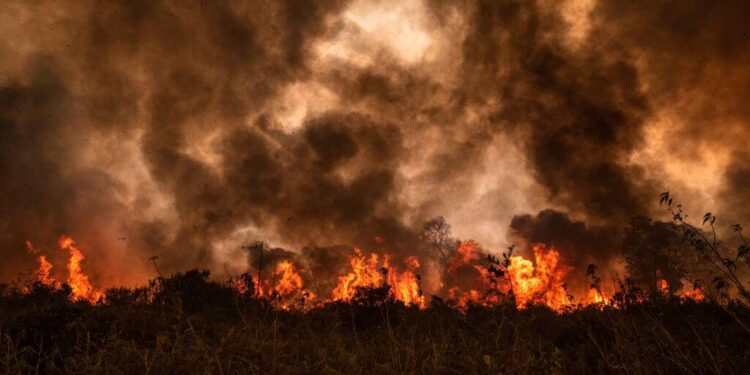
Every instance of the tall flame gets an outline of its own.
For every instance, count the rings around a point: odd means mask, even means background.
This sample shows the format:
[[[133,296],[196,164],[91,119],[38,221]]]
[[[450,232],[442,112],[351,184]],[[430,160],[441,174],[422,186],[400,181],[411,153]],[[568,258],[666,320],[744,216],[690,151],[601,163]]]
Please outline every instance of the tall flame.
[[[86,300],[93,303],[98,301],[103,294],[100,290],[95,289],[91,284],[87,275],[82,271],[81,264],[85,257],[81,251],[76,247],[73,238],[64,234],[59,241],[60,248],[69,252],[70,256],[68,264],[68,269],[69,275],[68,279],[72,292],[72,298],[76,300]]]
[[[51,263],[47,259],[45,255],[41,255],[39,249],[35,248],[33,244],[29,241],[26,241],[27,250],[30,254],[34,255],[38,255],[37,260],[38,258],[39,265],[35,273],[37,281],[38,281],[47,286],[54,287],[58,286],[54,279],[51,278],[51,271],[53,267]]]
[[[420,267],[419,261],[414,255],[406,258],[404,262],[407,268],[405,272],[399,273],[395,268],[385,267],[393,270],[388,273],[388,283],[391,287],[395,298],[407,305],[413,305],[421,308],[425,307],[425,298],[422,292],[420,282],[420,278],[416,273]]]

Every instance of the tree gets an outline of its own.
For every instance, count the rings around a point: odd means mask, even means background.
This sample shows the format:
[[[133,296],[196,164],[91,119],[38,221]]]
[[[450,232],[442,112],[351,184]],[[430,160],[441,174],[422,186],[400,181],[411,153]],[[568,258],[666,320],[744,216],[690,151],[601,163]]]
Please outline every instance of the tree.
[[[445,262],[449,254],[450,248],[453,242],[454,242],[450,234],[450,226],[442,216],[438,216],[429,220],[423,224],[422,238],[434,253],[438,255],[441,261]]]
[[[632,279],[639,284],[646,286],[653,291],[663,291],[663,286],[659,284],[663,281],[667,282],[669,295],[682,288],[682,279],[687,276],[687,265],[691,256],[681,238],[679,229],[675,224],[656,221],[644,216],[638,216],[631,219],[625,232],[622,243],[622,249],[626,264],[627,271]]]
[[[708,224],[711,232],[705,232],[697,227],[686,222],[686,217],[683,213],[682,205],[675,202],[669,192],[662,192],[660,196],[660,204],[667,206],[667,210],[672,217],[673,223],[681,230],[683,241],[691,246],[704,262],[712,266],[713,270],[718,272],[719,276],[713,278],[712,283],[724,298],[728,298],[728,288],[734,286],[745,302],[750,304],[750,291],[746,288],[737,271],[738,261],[745,259],[745,264],[750,266],[750,249],[742,233],[743,227],[737,223],[731,226],[740,241],[735,255],[719,241],[715,225],[717,217],[710,212],[704,214],[702,223],[704,227]],[[747,272],[746,268],[743,272]]]

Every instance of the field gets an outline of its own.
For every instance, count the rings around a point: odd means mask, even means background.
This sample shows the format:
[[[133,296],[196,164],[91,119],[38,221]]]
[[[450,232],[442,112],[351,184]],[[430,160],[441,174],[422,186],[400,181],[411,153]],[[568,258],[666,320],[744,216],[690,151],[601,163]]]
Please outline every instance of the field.
[[[52,289],[38,282],[21,290],[5,287],[0,300],[0,369],[5,373],[203,373],[220,374],[243,373],[305,373],[328,374],[385,373],[622,373],[626,374],[657,373],[728,374],[746,372],[750,365],[750,310],[735,304],[724,305],[656,296],[630,303],[625,298],[619,307],[590,306],[559,313],[542,306],[518,310],[515,306],[471,307],[462,312],[435,298],[426,309],[405,306],[378,289],[362,289],[353,301],[330,303],[312,308],[285,310],[274,308],[269,300],[241,295],[226,284],[208,281],[207,273],[189,272],[151,282],[150,288],[109,290],[107,304],[92,305],[87,302],[70,302],[68,288]]]

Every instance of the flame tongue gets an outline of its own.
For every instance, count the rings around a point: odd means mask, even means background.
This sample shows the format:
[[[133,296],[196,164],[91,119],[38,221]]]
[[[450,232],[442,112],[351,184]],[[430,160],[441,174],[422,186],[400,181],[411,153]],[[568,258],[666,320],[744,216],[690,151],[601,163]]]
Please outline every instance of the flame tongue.
[[[425,307],[425,299],[422,293],[419,276],[416,273],[420,267],[420,263],[416,257],[410,256],[405,259],[405,263],[407,267],[406,271],[399,273],[394,267],[388,274],[388,283],[391,287],[395,298],[407,305],[413,305],[421,308]]]
[[[35,273],[36,279],[43,284],[52,287],[58,286],[54,279],[51,278],[51,271],[53,267],[51,263],[47,259],[45,255],[40,255],[41,251],[35,247],[30,241],[26,241],[26,247],[28,253],[34,255],[38,255],[37,260],[38,258],[39,265]]]
[[[68,267],[69,276],[68,281],[72,291],[72,298],[76,300],[87,300],[92,303],[98,301],[103,292],[94,289],[89,280],[87,275],[82,270],[81,263],[85,258],[82,252],[76,247],[73,239],[69,236],[63,235],[59,241],[60,249],[69,251],[70,257]]]
[[[358,287],[377,287],[382,285],[382,274],[378,271],[379,256],[373,252],[367,259],[361,254],[361,249],[355,248],[354,253],[349,259],[352,271],[340,277],[337,285],[332,292],[332,300],[351,300],[355,295]]]
[[[44,284],[48,286],[53,286],[57,283],[51,278],[50,274],[53,267],[51,263],[47,259],[43,254],[38,257],[39,263],[39,267],[37,271],[37,280]]]

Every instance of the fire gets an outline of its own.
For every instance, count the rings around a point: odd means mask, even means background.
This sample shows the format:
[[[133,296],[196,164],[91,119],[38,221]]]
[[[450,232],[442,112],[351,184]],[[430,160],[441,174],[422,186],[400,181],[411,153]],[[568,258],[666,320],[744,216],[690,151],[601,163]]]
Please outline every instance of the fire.
[[[691,300],[695,301],[700,302],[705,300],[705,296],[702,290],[700,289],[696,289],[692,290],[688,290],[681,293],[680,298],[682,301]]]
[[[87,275],[82,271],[81,264],[85,257],[81,251],[76,247],[73,239],[70,236],[62,235],[59,241],[59,247],[63,250],[67,250],[70,255],[68,266],[68,270],[69,274],[68,281],[72,291],[72,298],[75,300],[86,300],[92,303],[96,302],[104,295],[101,291],[94,288],[91,284]]]
[[[366,258],[359,249],[355,247],[353,255],[349,257],[351,272],[339,277],[338,282],[332,293],[332,300],[340,300],[347,301],[354,298],[359,287],[373,287],[390,286],[390,292],[395,299],[400,301],[407,305],[412,305],[425,308],[425,299],[421,290],[420,279],[416,272],[421,267],[417,257],[409,257],[405,259],[406,268],[405,272],[400,272],[394,267],[390,267],[390,257],[386,255],[381,258],[378,254],[372,253]]]
[[[705,296],[702,289],[695,289],[691,290],[686,290],[678,294],[681,301],[691,300],[700,302],[705,300]],[[668,282],[664,279],[660,270],[656,270],[656,276],[657,280],[656,281],[658,291],[663,294],[668,295],[669,293],[669,286]]]
[[[302,277],[293,263],[285,260],[278,263],[272,271],[270,278],[264,278],[260,283],[257,277],[253,277],[253,281],[256,286],[256,291],[259,297],[270,297],[274,302],[278,302],[278,306],[287,310],[293,304],[302,298],[306,301],[314,300],[317,296],[311,291],[304,288],[304,282]],[[247,287],[238,279],[235,284],[241,294],[248,293]]]
[[[420,266],[418,259],[414,255],[406,258],[404,262],[407,268],[405,272],[399,273],[394,270],[388,273],[388,284],[391,285],[395,298],[407,305],[414,305],[423,308],[425,307],[425,299],[421,289],[420,278],[416,273]],[[391,268],[386,266],[386,269]]]
[[[480,264],[480,260],[487,257],[487,253],[483,251],[477,242],[470,240],[459,244],[455,252],[448,258],[447,271],[445,276],[448,284],[453,286],[448,289],[448,298],[461,310],[466,310],[470,304],[486,306],[491,306],[500,303],[508,293],[511,286],[506,277],[492,278],[486,264]]]
[[[455,286],[448,289],[448,297],[455,302],[459,308],[464,309],[470,304],[490,306],[501,302],[512,294],[515,299],[516,306],[521,309],[531,305],[545,305],[559,312],[563,307],[571,304],[564,286],[565,278],[570,269],[560,264],[560,254],[554,248],[539,244],[533,245],[534,260],[529,260],[521,256],[511,256],[507,258],[507,265],[500,275],[492,275],[487,266],[478,263],[483,258],[493,259],[490,255],[484,252],[475,241],[467,241],[459,245],[455,252],[448,260],[447,276],[456,278],[460,269],[471,270],[474,274],[471,287],[465,289]]]
[[[378,255],[374,253],[370,254],[369,259],[365,259],[359,248],[354,248],[355,253],[349,259],[352,270],[351,272],[339,277],[337,286],[332,293],[332,300],[350,300],[355,296],[357,287],[367,286],[374,287],[380,286],[382,282],[382,276],[377,269],[378,265]]]
[[[471,264],[483,257],[479,250],[479,245],[473,239],[465,242],[460,243],[454,254],[448,259],[448,273],[455,275],[455,274],[459,268],[465,265]]]
[[[40,255],[38,258],[39,263],[39,267],[36,273],[37,275],[37,280],[45,285],[50,286],[55,286],[56,282],[49,276],[53,267],[51,263],[47,259],[45,255]]]
[[[51,271],[53,267],[51,263],[47,259],[45,255],[41,255],[40,250],[34,247],[30,241],[26,241],[27,250],[30,254],[35,255],[39,254],[37,258],[39,263],[39,265],[35,273],[37,281],[38,281],[47,286],[54,287],[58,286],[55,280],[51,278]]]
[[[586,297],[581,300],[581,306],[593,305],[597,305],[608,306],[611,304],[609,299],[600,291],[594,288],[589,289]]]
[[[484,298],[484,294],[475,289],[471,289],[461,293],[458,287],[453,287],[448,290],[448,295],[449,299],[454,301],[455,304],[458,309],[464,311],[468,308],[469,304],[476,304],[488,306],[491,306],[493,303]]]
[[[474,241],[467,241],[459,244],[446,260],[443,275],[443,293],[455,307],[465,311],[469,305],[492,306],[512,301],[519,310],[534,305],[544,305],[559,313],[573,307],[572,298],[566,286],[566,278],[571,268],[563,264],[560,253],[553,247],[542,244],[533,244],[533,260],[512,253],[512,248],[499,259],[483,249]],[[351,269],[339,276],[331,295],[330,301],[352,301],[362,287],[373,288],[388,287],[389,296],[409,306],[426,307],[426,298],[422,293],[420,272],[421,262],[415,255],[404,258],[401,268],[391,265],[391,256],[387,254],[370,253],[366,255],[357,247],[348,258]],[[293,261],[285,260],[274,265],[270,272],[265,272],[263,281],[245,274],[243,278],[230,281],[240,294],[250,293],[248,279],[252,278],[257,296],[267,298],[277,307],[284,309],[295,307],[310,308],[313,304],[305,305],[306,301],[316,301],[316,294],[305,286],[305,269],[300,269]],[[71,288],[71,300],[78,301],[83,300],[94,303],[103,301],[104,294],[101,290],[94,288],[82,268],[83,254],[70,236],[64,235],[59,239],[59,247],[69,253],[67,282]],[[58,289],[61,285],[50,276],[53,266],[32,243],[27,241],[26,246],[28,253],[37,256],[39,264],[35,274],[36,281]],[[617,307],[602,291],[597,281],[575,307],[591,305]],[[704,301],[706,297],[700,288],[679,293],[680,300]],[[667,281],[658,270],[655,275],[657,292],[668,294],[670,289]],[[607,295],[614,295],[615,291],[609,290]]]
[[[538,304],[546,305],[554,310],[559,311],[565,306],[571,304],[564,286],[565,278],[570,269],[561,265],[559,252],[542,244],[535,244],[533,248],[535,261],[533,262],[520,256],[512,256],[508,269],[516,302],[518,308],[523,308],[529,305]]]
[[[663,278],[660,270],[656,270],[656,286],[658,291],[663,294],[669,294],[669,286],[667,281]]]
[[[291,262],[286,261],[282,261],[274,272],[281,277],[275,289],[276,292],[282,295],[287,295],[303,288],[302,278],[296,271]]]

